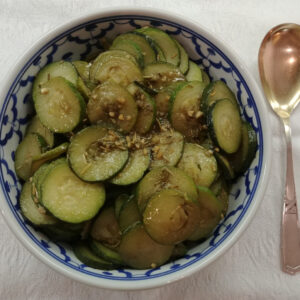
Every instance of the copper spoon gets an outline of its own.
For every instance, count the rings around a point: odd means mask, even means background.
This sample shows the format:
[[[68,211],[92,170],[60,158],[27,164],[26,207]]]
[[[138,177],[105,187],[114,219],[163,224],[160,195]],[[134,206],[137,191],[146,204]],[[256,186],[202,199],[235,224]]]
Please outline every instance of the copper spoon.
[[[286,136],[287,148],[287,158],[286,181],[283,208],[281,235],[281,251],[282,267],[283,271],[292,274],[300,271],[300,231],[297,207],[300,207],[300,203],[297,202],[295,188],[293,167],[290,120],[290,115],[300,101],[300,25],[294,24],[283,24],[275,27],[270,30],[262,41],[259,52],[259,66],[260,76],[265,95],[274,110],[283,122]]]

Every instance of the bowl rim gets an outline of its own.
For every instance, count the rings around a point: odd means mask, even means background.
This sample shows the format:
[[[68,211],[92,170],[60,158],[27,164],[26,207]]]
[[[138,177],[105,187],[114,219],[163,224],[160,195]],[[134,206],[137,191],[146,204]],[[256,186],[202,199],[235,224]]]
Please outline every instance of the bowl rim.
[[[46,33],[32,45],[16,63],[1,90],[1,99],[5,99],[6,94],[8,93],[12,83],[21,69],[34,53],[35,53],[50,40],[70,29],[83,23],[97,19],[106,17],[127,15],[144,16],[158,18],[175,22],[204,35],[227,54],[230,53],[230,58],[245,78],[253,96],[257,107],[260,114],[263,113],[263,118],[260,118],[263,136],[263,158],[260,179],[257,186],[255,196],[243,217],[243,222],[240,222],[232,233],[223,242],[221,247],[217,247],[212,253],[208,255],[202,260],[191,265],[187,268],[181,270],[164,276],[148,280],[120,281],[94,277],[74,271],[57,262],[56,259],[41,251],[24,232],[13,215],[8,205],[4,200],[5,196],[1,188],[1,196],[0,200],[2,204],[0,208],[6,222],[11,230],[22,244],[36,257],[51,268],[68,277],[89,285],[104,288],[118,290],[138,290],[159,287],[174,282],[191,275],[207,266],[227,251],[237,240],[249,225],[262,201],[263,196],[267,187],[269,177],[271,162],[271,134],[267,134],[269,130],[269,117],[267,111],[266,101],[263,98],[262,93],[256,82],[239,57],[235,50],[230,47],[219,37],[210,33],[209,29],[195,21],[190,21],[176,13],[150,8],[123,6],[124,7],[105,8],[96,13],[90,13],[77,17],[73,18],[69,21],[58,26]],[[3,104],[3,100],[1,100],[1,105]]]

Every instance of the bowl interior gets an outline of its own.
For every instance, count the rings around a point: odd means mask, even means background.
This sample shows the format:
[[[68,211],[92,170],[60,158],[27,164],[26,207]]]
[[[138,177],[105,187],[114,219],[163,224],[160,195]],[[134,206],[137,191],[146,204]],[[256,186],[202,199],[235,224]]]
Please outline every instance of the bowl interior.
[[[235,65],[229,53],[219,48],[218,43],[203,31],[199,32],[165,19],[136,15],[117,15],[99,18],[84,22],[68,30],[61,31],[59,35],[54,36],[46,43],[35,51],[18,72],[7,93],[1,108],[0,123],[0,141],[1,147],[0,182],[8,208],[23,232],[25,239],[29,240],[53,262],[55,260],[62,267],[85,276],[121,281],[151,280],[169,274],[178,272],[200,262],[205,258],[214,254],[239,226],[244,216],[253,203],[253,198],[255,194],[262,171],[263,149],[262,132],[259,113],[247,82],[239,70],[239,66]],[[34,77],[41,68],[50,62],[63,59],[68,60],[85,59],[104,49],[107,43],[119,33],[135,29],[145,25],[154,26],[164,30],[182,43],[192,60],[202,65],[212,78],[224,80],[235,93],[241,108],[241,113],[244,119],[251,123],[257,134],[258,146],[256,157],[250,168],[233,186],[230,195],[230,201],[228,213],[208,240],[189,251],[188,255],[182,258],[158,268],[149,270],[138,270],[122,269],[111,271],[96,270],[83,265],[73,254],[68,245],[61,243],[54,243],[46,236],[31,226],[21,215],[18,201],[21,185],[14,171],[14,153],[24,134],[27,123],[32,113],[31,90]]]

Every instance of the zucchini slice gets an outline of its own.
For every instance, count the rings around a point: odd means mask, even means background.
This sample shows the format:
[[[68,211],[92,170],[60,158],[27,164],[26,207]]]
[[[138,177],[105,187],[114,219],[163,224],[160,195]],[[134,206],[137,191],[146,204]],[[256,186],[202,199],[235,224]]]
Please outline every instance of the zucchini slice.
[[[184,76],[177,67],[169,63],[165,62],[157,62],[155,63],[149,64],[144,68],[143,73],[144,80],[147,87],[154,90],[154,91],[158,92],[167,86],[175,82],[182,81],[186,80]]]
[[[210,78],[206,71],[205,71],[201,68],[200,68],[202,73],[202,77],[205,87],[210,84]]]
[[[223,174],[225,179],[229,180],[233,180],[234,179],[236,175],[233,168],[232,167],[228,159],[223,155],[217,152],[214,153],[216,160],[217,158],[218,166],[219,164],[221,171],[222,169],[222,174]]]
[[[115,83],[111,81],[105,82],[97,86],[93,91],[90,99],[87,105],[87,114],[90,121],[93,125],[99,121],[109,122],[116,125],[126,132],[129,132],[133,127],[135,125],[138,114],[138,110],[137,105],[134,99],[131,95],[126,89]]]
[[[172,245],[176,244],[185,240],[194,232],[199,224],[200,209],[198,204],[187,198],[184,194],[177,190],[166,189],[159,192],[149,199],[143,215],[143,222],[146,230],[153,240],[154,240],[161,244]]]
[[[148,37],[150,37],[159,47],[162,51],[167,62],[172,64],[176,66],[179,66],[180,62],[180,51],[175,41],[165,32],[157,28],[149,27],[145,27],[141,28],[136,30],[136,31],[141,33]]]
[[[91,63],[85,62],[87,61],[78,60],[77,61],[73,61],[72,63],[75,67],[79,75],[82,79],[84,81],[88,81],[89,79],[89,75],[90,71]]]
[[[148,132],[151,128],[155,120],[156,114],[156,106],[154,101],[152,97],[144,90],[139,86],[137,84],[133,83],[126,88],[129,92],[134,98],[137,105],[138,111],[137,119],[134,128],[135,131],[140,134],[144,134]]]
[[[257,148],[257,139],[255,130],[254,130],[250,124],[250,123],[244,121],[242,124],[242,140],[239,148],[236,153],[235,153],[228,155],[228,159],[234,170],[236,174],[241,174],[245,172],[249,167],[252,161],[255,156]]]
[[[229,187],[227,183],[224,179],[223,177],[219,177],[210,187],[211,190],[218,199],[222,204],[222,216],[221,217],[225,216],[228,209],[229,201]]]
[[[162,167],[151,170],[139,183],[136,189],[136,199],[139,209],[142,214],[146,206],[148,201],[155,193],[160,191],[164,189],[176,189],[180,191],[189,197],[193,201],[197,201],[197,189],[195,184],[192,179],[188,176],[181,170],[177,168],[173,167]]]
[[[84,241],[80,241],[73,246],[73,250],[76,257],[87,266],[98,269],[109,270],[115,269],[116,267],[114,264],[100,257],[92,252],[92,251],[89,247]]]
[[[52,241],[59,242],[73,242],[78,241],[81,237],[81,232],[82,228],[80,227],[79,229],[75,230],[69,228],[65,228],[64,224],[66,224],[63,222],[59,222],[59,223],[54,225],[48,226],[43,226],[42,230]],[[82,224],[77,224],[80,225]]]
[[[136,32],[127,32],[129,33],[125,33],[121,34],[114,39],[113,44],[117,44],[118,43],[122,40],[134,42],[135,44],[139,46],[142,52],[144,60],[144,64],[146,65],[152,63],[156,61],[156,53],[152,44],[151,41],[141,34]]]
[[[203,80],[202,76],[202,72],[200,68],[197,64],[192,61],[189,61],[189,70],[186,76],[187,81],[198,81],[202,82]]]
[[[172,95],[171,99],[171,103],[170,107],[169,116],[170,121],[174,129],[178,131],[184,135],[189,138],[194,138],[198,137],[201,131],[203,130],[201,124],[203,123],[202,116],[203,114],[200,108],[201,99],[204,88],[204,83],[199,81],[192,81],[194,82],[189,82],[182,85],[176,89]]]
[[[109,181],[112,183],[118,185],[127,185],[132,184],[140,180],[143,176],[145,172],[148,168],[150,164],[150,150],[143,148],[145,149],[135,150],[129,153],[129,157],[127,162],[123,169]]]
[[[66,152],[68,148],[69,143],[67,142],[64,143],[52,149],[32,158],[32,166],[31,164],[32,173],[33,173],[40,168],[40,166],[49,161],[57,158]]]
[[[207,114],[210,106],[218,100],[221,99],[225,98],[229,99],[238,107],[237,101],[235,96],[234,94],[225,83],[221,80],[217,80],[212,82],[208,85],[206,87],[204,91],[203,90],[203,95],[201,103],[201,108],[205,114]]]
[[[186,74],[188,71],[190,66],[189,63],[189,58],[187,53],[181,44],[175,39],[173,39],[177,46],[179,50],[180,54],[180,61],[179,68],[182,73],[182,74]]]
[[[115,217],[118,219],[120,214],[121,209],[125,202],[129,199],[129,195],[125,194],[121,194],[115,199],[114,204]]]
[[[216,160],[212,153],[208,150],[201,146],[197,144],[190,143],[186,143],[184,147],[183,154],[181,159],[178,164],[178,168],[182,170],[192,178],[197,185],[205,186],[209,187],[215,179],[217,175],[217,171],[218,169]]]
[[[122,39],[115,39],[110,49],[111,50],[122,50],[127,52],[133,56],[136,60],[140,67],[141,68],[145,67],[144,66],[144,57],[141,49],[139,45],[136,43],[130,40]]]
[[[220,99],[210,106],[207,117],[207,122],[210,136],[214,143],[227,153],[229,154],[237,151],[240,145],[242,136],[242,124],[239,110],[236,104],[233,103],[232,100],[226,98],[224,99]]]
[[[34,157],[41,155],[44,150],[46,143],[44,139],[38,134],[34,133],[31,133],[26,136],[18,146],[15,153],[15,169],[17,176],[25,181],[32,175],[32,161]]]
[[[73,84],[62,77],[54,77],[44,83],[39,85],[41,88],[34,90],[34,103],[37,114],[42,124],[52,131],[59,133],[64,133],[72,131],[81,121],[85,114],[85,104],[84,100]]]
[[[151,140],[152,144],[152,159],[150,169],[152,169],[164,166],[175,166],[181,158],[183,152],[184,142],[184,137],[178,132],[171,130],[162,131],[153,135]]]
[[[31,183],[29,181],[25,182],[22,188],[20,196],[20,206],[23,216],[33,224],[38,226],[45,225],[50,225],[55,224],[59,222],[58,219],[57,219],[52,216],[47,215],[44,210],[39,208],[34,201],[33,202],[31,191],[32,193],[32,187]]]
[[[49,148],[52,148],[54,144],[54,134],[47,128],[41,123],[37,115],[35,115],[32,119],[29,125],[26,129],[26,135],[28,135],[32,133],[36,133],[43,137]]]
[[[115,251],[105,246],[101,243],[92,239],[89,242],[90,247],[93,252],[99,257],[102,258],[107,261],[112,263],[116,266],[120,266],[124,265],[124,262],[123,262],[121,257],[118,252]]]
[[[173,247],[172,245],[163,245],[159,244],[152,239],[147,233],[141,223],[137,223],[136,225],[131,227],[127,232],[123,234],[121,243],[119,249],[119,253],[123,261],[132,268],[139,269],[156,268],[168,261],[172,253]]]
[[[46,175],[41,184],[42,196],[40,200],[43,206],[51,213],[60,220],[71,223],[78,223],[89,220],[95,216],[103,205],[105,200],[105,191],[104,186],[100,183],[94,183],[94,184],[85,182],[79,179],[72,171],[65,160],[65,162],[59,164],[51,169]]]
[[[223,206],[220,200],[216,198],[216,197],[210,189],[206,187],[198,186],[198,195],[199,195],[198,199],[200,203],[201,210],[200,211],[200,222],[197,228],[187,240],[195,241],[203,238],[207,238],[218,224],[221,219]]]
[[[119,133],[117,131],[100,126],[94,126],[86,127],[75,135],[72,139],[68,149],[68,157],[70,165],[74,172],[81,178],[86,181],[103,181],[113,176],[124,167],[128,159],[128,152],[126,142],[123,136]]]
[[[112,205],[101,210],[99,215],[96,218],[93,223],[90,234],[93,239],[101,243],[105,246],[111,249],[115,249],[119,246],[121,239],[121,232],[115,215],[115,211]]]
[[[126,87],[131,83],[135,81],[142,81],[143,77],[141,72],[134,57],[126,51],[120,50],[110,50],[100,54],[93,62],[90,68],[90,78],[92,82],[99,83],[109,80],[109,79],[124,87]]]

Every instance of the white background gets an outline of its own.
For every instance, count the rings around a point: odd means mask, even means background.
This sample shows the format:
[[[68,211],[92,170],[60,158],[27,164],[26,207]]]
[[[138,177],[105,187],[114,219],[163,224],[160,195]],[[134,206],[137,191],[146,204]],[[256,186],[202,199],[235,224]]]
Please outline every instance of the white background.
[[[188,278],[162,288],[136,292],[119,292],[93,288],[64,277],[43,264],[30,254],[17,240],[7,226],[0,214],[0,299],[73,299],[107,299],[111,300],[130,299],[156,300],[163,299],[177,300],[186,299],[300,299],[300,274],[293,277],[280,272],[279,253],[279,237],[285,166],[285,142],[280,122],[269,109],[272,131],[273,150],[272,173],[264,199],[253,221],[237,243],[223,256],[205,269]],[[14,63],[35,41],[48,31],[70,19],[86,13],[101,11],[101,8],[125,5],[144,6],[164,9],[184,16],[188,19],[202,24],[236,50],[257,81],[259,80],[257,65],[257,55],[260,43],[267,31],[275,25],[286,22],[300,23],[300,0],[235,0],[158,0],[154,1],[148,0],[111,0],[107,1],[95,0],[91,1],[75,0],[32,0],[28,1],[18,0],[0,0],[0,89]],[[296,177],[296,185],[300,185],[300,107],[292,117],[294,152],[294,161],[299,170]]]

